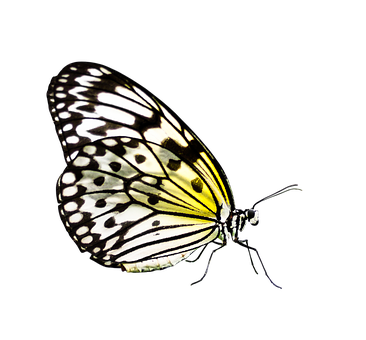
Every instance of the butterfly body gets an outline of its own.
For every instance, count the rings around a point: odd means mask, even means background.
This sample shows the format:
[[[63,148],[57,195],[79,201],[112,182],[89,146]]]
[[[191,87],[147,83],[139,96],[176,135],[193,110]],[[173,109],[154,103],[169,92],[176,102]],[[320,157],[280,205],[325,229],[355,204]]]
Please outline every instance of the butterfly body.
[[[69,234],[81,251],[91,252],[91,259],[105,266],[116,267],[129,272],[140,272],[163,269],[172,266],[191,255],[197,249],[214,241],[224,247],[230,234],[235,242],[240,243],[238,233],[243,230],[246,221],[256,225],[257,216],[254,210],[236,210],[229,182],[222,168],[208,149],[185,123],[170,109],[151,93],[129,78],[107,67],[95,63],[80,62],[67,65],[51,82],[47,94],[50,111],[62,146],[67,166],[57,183],[57,196],[61,218]]]

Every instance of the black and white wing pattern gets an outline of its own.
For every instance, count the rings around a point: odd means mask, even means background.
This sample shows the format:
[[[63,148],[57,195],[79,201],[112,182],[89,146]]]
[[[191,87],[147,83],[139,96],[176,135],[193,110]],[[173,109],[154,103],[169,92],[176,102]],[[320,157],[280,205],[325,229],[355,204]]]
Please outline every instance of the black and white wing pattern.
[[[223,224],[228,218],[234,208],[233,196],[226,176],[222,168],[207,148],[186,124],[170,109],[151,93],[127,77],[107,67],[93,63],[79,62],[66,66],[50,83],[47,95],[50,110],[63,150],[67,165],[57,184],[57,195],[61,218],[69,234],[81,251],[91,252],[91,258],[102,265],[121,268],[127,271],[137,272],[155,270],[171,266],[186,258],[195,250],[221,236]]]

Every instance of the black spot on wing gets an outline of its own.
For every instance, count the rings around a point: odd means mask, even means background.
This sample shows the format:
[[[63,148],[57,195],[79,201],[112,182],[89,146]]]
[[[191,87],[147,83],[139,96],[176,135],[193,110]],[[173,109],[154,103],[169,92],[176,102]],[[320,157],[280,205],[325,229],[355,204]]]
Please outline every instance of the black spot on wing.
[[[169,159],[169,161],[167,165],[168,168],[173,171],[177,171],[181,166],[181,160],[177,160]]]
[[[197,193],[201,193],[203,189],[203,183],[201,179],[197,177],[196,179],[195,177],[195,179],[191,181],[191,183],[193,190],[197,192]]]
[[[106,206],[106,202],[105,199],[101,199],[99,200],[95,203],[95,207],[100,208],[102,208]]]
[[[115,219],[116,218],[112,217],[110,218],[104,222],[104,227],[107,228],[112,228],[115,224]]]
[[[102,186],[105,181],[105,179],[102,175],[101,177],[99,177],[95,179],[94,180],[94,184],[97,186]]]
[[[135,159],[137,164],[141,164],[141,163],[145,162],[146,158],[145,156],[141,155],[135,155]]]
[[[118,172],[121,168],[121,164],[116,162],[111,162],[109,165],[109,167],[113,170],[111,171]]]
[[[200,152],[204,150],[199,142],[195,140],[191,141],[189,145],[184,147],[177,143],[174,139],[170,138],[166,138],[166,139],[162,141],[161,145],[165,148],[169,150],[178,156],[183,160],[191,164],[195,164],[200,157]]]
[[[87,130],[87,132],[88,132],[96,136],[101,137],[105,137],[107,136],[107,132],[105,126],[100,126],[102,127],[99,127],[92,129]]]
[[[159,197],[155,195],[150,195],[148,199],[148,203],[152,205],[154,205],[158,203],[159,201]]]

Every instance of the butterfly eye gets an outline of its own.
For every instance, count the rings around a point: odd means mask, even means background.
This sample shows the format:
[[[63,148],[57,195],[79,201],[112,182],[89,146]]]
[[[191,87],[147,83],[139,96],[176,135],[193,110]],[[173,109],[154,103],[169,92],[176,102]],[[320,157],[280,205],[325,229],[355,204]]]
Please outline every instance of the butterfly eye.
[[[257,224],[259,221],[259,210],[257,209],[248,208],[245,212],[246,218],[246,220],[248,220],[250,224]]]
[[[247,213],[248,219],[249,220],[250,220],[254,217],[255,213],[255,210],[253,209],[248,209]]]

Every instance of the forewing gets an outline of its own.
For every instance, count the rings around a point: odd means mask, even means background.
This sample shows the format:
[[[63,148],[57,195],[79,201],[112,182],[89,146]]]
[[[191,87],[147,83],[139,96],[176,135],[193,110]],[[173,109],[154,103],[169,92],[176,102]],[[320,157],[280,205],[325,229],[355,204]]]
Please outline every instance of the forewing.
[[[192,167],[204,178],[214,193],[216,203],[222,207],[221,221],[226,220],[227,212],[234,208],[234,202],[229,184],[222,168],[207,148],[186,124],[171,110],[157,98],[148,91],[129,78],[107,67],[93,63],[79,62],[66,66],[57,76],[52,79],[48,92],[48,100],[50,109],[67,163],[71,164],[84,145],[107,137],[130,137],[155,143],[170,151]]]

